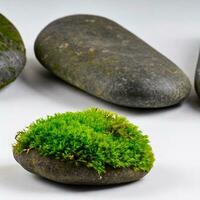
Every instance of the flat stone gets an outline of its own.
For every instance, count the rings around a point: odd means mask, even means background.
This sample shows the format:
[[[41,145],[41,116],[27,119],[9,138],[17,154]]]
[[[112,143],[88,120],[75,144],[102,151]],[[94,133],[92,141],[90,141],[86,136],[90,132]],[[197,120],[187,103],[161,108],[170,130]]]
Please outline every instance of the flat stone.
[[[110,167],[106,169],[106,173],[100,176],[94,169],[87,167],[83,165],[75,165],[75,163],[71,161],[66,162],[47,157],[42,156],[35,150],[30,150],[29,154],[25,152],[24,153],[18,154],[14,153],[14,157],[19,164],[24,168],[30,172],[53,181],[66,184],[81,185],[104,185],[117,184],[131,182],[139,180],[147,174],[147,172],[139,171],[135,171],[129,168],[123,168],[115,169]]]
[[[55,75],[68,83],[90,94],[115,104],[131,107],[146,108],[157,108],[171,106],[179,103],[188,97],[191,87],[190,83],[186,75],[172,62],[142,40],[118,24],[110,20],[103,17],[88,15],[74,15],[59,19],[49,24],[39,35],[35,43],[35,54],[41,64]]]
[[[26,60],[25,53],[25,48],[21,37],[19,33],[12,23],[6,18],[1,14],[0,15],[0,88],[1,88],[13,81],[14,81],[24,68]]]
[[[195,89],[198,96],[200,97],[200,56],[199,56],[196,70],[195,79]]]

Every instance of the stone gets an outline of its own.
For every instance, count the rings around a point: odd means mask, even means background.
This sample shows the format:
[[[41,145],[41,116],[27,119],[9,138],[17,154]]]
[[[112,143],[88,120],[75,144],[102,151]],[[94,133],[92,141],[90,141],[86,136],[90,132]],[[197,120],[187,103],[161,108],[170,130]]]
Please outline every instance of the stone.
[[[200,57],[199,57],[196,70],[195,79],[195,89],[198,96],[200,97]]]
[[[36,56],[42,65],[52,73],[66,82],[90,94],[107,101],[115,104],[129,107],[146,108],[158,108],[171,106],[179,103],[188,97],[191,87],[189,80],[182,70],[178,68],[175,64],[139,38],[118,24],[110,20],[103,17],[90,15],[72,15],[56,20],[43,29],[37,38],[35,44],[35,52]]]
[[[17,162],[28,171],[53,181],[69,184],[103,185],[124,183],[138,180],[144,176],[152,169],[155,158],[147,136],[142,134],[141,130],[135,125],[131,123],[124,117],[109,111],[96,108],[91,108],[80,112],[74,112],[58,113],[52,116],[42,119],[37,120],[28,126],[23,131],[19,131],[15,138],[16,142],[13,146],[13,154]]]
[[[19,74],[20,74],[24,67],[26,62],[25,49],[24,44],[20,35],[18,31],[10,21],[5,17],[1,14],[0,15],[0,88],[2,88],[10,83],[16,79]]]
[[[91,168],[87,168],[86,166],[82,165],[76,165],[71,161],[66,161],[68,162],[57,160],[53,158],[42,156],[35,150],[30,150],[29,153],[25,152],[20,154],[14,153],[14,157],[16,160],[22,167],[30,172],[38,175],[53,181],[65,184],[82,185],[105,185],[125,183],[136,181],[140,179],[145,176],[148,172],[139,171],[135,171],[129,168],[123,168],[115,169],[110,167],[106,169],[106,173],[100,176],[95,170]]]

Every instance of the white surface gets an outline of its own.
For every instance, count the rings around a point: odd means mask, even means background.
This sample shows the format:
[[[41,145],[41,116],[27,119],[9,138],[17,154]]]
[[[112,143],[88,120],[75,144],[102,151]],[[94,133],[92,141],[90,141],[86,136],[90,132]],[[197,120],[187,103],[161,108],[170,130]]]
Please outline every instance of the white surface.
[[[34,40],[41,29],[53,20],[63,16],[78,13],[98,14],[113,19],[136,34],[168,57],[188,74],[192,83],[200,44],[200,1],[168,1],[100,0],[61,0],[57,1],[43,0],[0,0],[0,12],[9,18],[18,28],[26,44],[28,60],[26,67],[18,79],[0,92],[0,145],[1,149],[0,158],[0,200],[6,200],[10,199],[21,200],[37,199],[50,200],[57,198],[62,199],[92,200],[96,199],[159,200],[190,199],[199,200],[200,192],[200,144],[200,104],[193,90],[190,98],[180,106],[162,110],[150,111],[131,109],[115,106],[97,99],[67,85],[51,76],[36,60],[33,53]],[[140,126],[142,130],[150,136],[151,142],[156,158],[155,166],[149,175],[139,182],[121,186],[100,188],[64,186],[40,179],[27,172],[16,163],[12,156],[11,145],[17,132],[37,118],[58,112],[74,111],[86,108],[91,106],[95,106],[113,110],[125,115],[133,122]]]

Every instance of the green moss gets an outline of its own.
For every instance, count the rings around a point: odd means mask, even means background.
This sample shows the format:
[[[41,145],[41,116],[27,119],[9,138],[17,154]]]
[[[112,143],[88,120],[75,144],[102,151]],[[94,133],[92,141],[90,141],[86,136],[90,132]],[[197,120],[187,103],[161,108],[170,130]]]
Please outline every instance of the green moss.
[[[1,14],[0,15],[0,51],[3,51],[11,49],[15,49],[20,51],[25,52],[25,50],[23,42],[21,37],[19,33],[12,23],[6,18]]]
[[[148,172],[153,167],[154,158],[151,147],[149,143],[148,137],[142,134],[138,127],[132,124],[125,118],[115,113],[94,108],[93,108],[80,112],[68,112],[61,114],[56,114],[53,116],[49,116],[45,119],[40,119],[33,123],[24,130],[18,133],[16,139],[17,143],[13,146],[14,152],[19,154],[25,151],[28,153],[30,149],[36,149],[41,155],[48,156],[61,160],[72,160],[78,164],[82,163],[82,164],[95,169],[100,174],[105,172],[106,166],[111,166],[115,168],[125,168],[129,167],[134,169]]]

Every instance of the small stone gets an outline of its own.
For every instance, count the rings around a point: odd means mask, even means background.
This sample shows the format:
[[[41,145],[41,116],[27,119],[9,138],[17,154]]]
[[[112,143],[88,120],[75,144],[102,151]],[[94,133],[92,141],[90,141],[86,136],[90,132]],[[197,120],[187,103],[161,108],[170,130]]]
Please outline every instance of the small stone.
[[[49,24],[39,35],[35,43],[35,52],[36,56],[43,66],[54,74],[66,82],[76,87],[81,89],[90,94],[115,104],[131,107],[146,108],[158,108],[170,106],[177,104],[181,102],[188,97],[191,87],[189,80],[182,70],[178,68],[175,64],[136,36],[118,24],[106,18],[92,15],[74,15],[59,19]],[[60,48],[60,46],[65,47],[67,48]]]
[[[16,79],[23,69],[25,65],[26,60],[25,53],[25,48],[21,37],[19,33],[12,23],[1,14],[0,15],[0,88],[4,87],[5,86]]]
[[[200,57],[199,57],[196,70],[195,79],[195,89],[198,96],[200,97]]]

